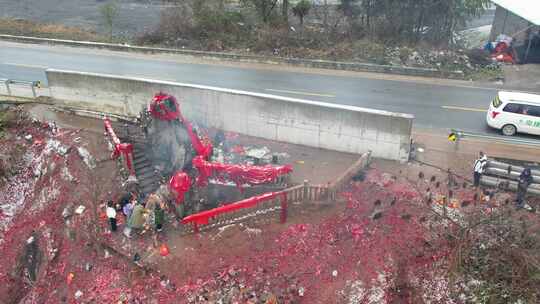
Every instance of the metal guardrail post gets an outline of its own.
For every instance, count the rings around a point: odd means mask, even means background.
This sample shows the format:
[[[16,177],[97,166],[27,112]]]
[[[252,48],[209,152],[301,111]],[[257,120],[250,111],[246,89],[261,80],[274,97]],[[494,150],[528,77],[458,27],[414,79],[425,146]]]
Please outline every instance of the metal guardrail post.
[[[280,198],[281,210],[280,217],[280,221],[282,224],[286,223],[287,220],[288,208],[287,193],[284,193],[282,197]]]
[[[308,200],[308,192],[309,182],[308,180],[304,180],[303,185],[303,197],[302,201],[305,202],[309,201]]]
[[[9,95],[11,95],[11,90],[9,85],[10,81],[11,80],[7,79],[4,81],[8,94]]]
[[[26,81],[20,80],[4,79],[0,79],[2,81],[3,81],[6,87],[8,95],[11,96],[12,94],[10,84],[17,84],[28,85],[31,87],[32,93],[34,98],[38,97],[37,96],[36,88],[41,88],[41,82],[39,81]]]

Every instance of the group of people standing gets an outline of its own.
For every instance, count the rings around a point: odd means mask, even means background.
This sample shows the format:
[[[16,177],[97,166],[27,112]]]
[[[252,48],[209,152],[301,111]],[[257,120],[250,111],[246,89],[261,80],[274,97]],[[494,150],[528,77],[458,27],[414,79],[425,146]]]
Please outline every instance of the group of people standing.
[[[516,201],[516,208],[518,209],[525,208],[526,204],[525,198],[527,193],[528,187],[533,183],[533,178],[531,169],[526,167],[520,174],[518,179]],[[483,152],[479,152],[479,158],[475,162],[473,168],[473,181],[474,187],[478,189],[480,185],[480,180],[482,175],[485,171],[488,163],[488,158]]]
[[[166,207],[164,200],[155,194],[149,195],[144,204],[138,200],[137,192],[129,192],[124,194],[116,204],[111,200],[107,202],[106,211],[107,218],[109,219],[110,227],[112,232],[117,231],[117,214],[120,213],[125,217],[126,226],[124,229],[124,233],[129,237],[132,230],[141,231],[146,228],[153,228],[158,232],[162,232],[165,217],[164,210]]]

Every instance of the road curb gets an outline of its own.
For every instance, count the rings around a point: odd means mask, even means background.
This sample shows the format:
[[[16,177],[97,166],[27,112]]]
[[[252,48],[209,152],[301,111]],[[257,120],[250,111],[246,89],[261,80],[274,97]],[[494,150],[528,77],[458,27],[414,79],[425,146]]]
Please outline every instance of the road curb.
[[[212,59],[221,59],[231,61],[271,64],[282,64],[313,68],[353,71],[383,73],[400,75],[439,78],[456,79],[460,80],[464,79],[464,74],[461,72],[440,71],[435,69],[385,65],[381,65],[366,63],[346,62],[293,58],[273,57],[227,53],[165,48],[148,47],[119,44],[69,40],[21,36],[9,35],[0,34],[0,40],[16,42],[59,45],[105,49],[117,51],[147,53],[162,53],[177,54],[196,57]]]

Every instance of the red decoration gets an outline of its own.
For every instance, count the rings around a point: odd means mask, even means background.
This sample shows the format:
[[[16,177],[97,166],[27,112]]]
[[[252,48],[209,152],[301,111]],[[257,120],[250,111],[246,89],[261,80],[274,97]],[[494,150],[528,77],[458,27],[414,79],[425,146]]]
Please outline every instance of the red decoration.
[[[126,164],[131,175],[135,177],[135,172],[133,166],[132,167],[133,148],[132,144],[128,143],[121,143],[121,142],[113,130],[111,122],[109,118],[105,118],[104,121],[105,130],[111,139],[114,145],[114,150],[111,156],[112,159],[116,159],[122,154],[125,156]]]
[[[177,204],[180,204],[184,202],[184,196],[186,192],[190,190],[191,184],[191,180],[189,176],[185,172],[179,171],[178,172],[174,174],[171,178],[169,182],[169,187],[172,192],[176,194],[176,200]]]
[[[161,256],[165,256],[169,255],[169,250],[168,246],[164,243],[160,246],[160,254]]]
[[[215,162],[208,162],[202,156],[197,156],[192,161],[193,166],[198,170],[199,174],[197,178],[197,186],[206,186],[208,183],[208,179],[212,176],[223,182],[230,180],[234,182],[240,189],[244,184],[254,185],[259,185],[274,182],[280,176],[288,174],[292,172],[292,165],[278,166],[273,166],[269,165],[263,166],[250,166],[239,164],[227,164]]]
[[[153,117],[163,120],[169,121],[178,119],[180,115],[180,110],[179,105],[175,97],[167,94],[160,93],[155,95],[152,101],[149,106],[148,110]]]
[[[68,272],[67,278],[66,280],[68,285],[70,285],[72,282],[75,276],[74,273],[70,272],[69,274]]]
[[[209,223],[209,219],[219,215],[236,211],[242,209],[249,208],[253,207],[262,202],[273,199],[280,195],[287,195],[282,192],[271,192],[260,195],[248,198],[231,204],[227,204],[221,207],[216,208],[188,216],[182,219],[182,224],[186,224],[193,223],[197,225],[205,225]]]
[[[161,120],[170,121],[179,119],[180,121],[185,127],[191,140],[192,145],[197,154],[202,156],[206,159],[209,159],[213,149],[212,145],[207,136],[200,136],[196,134],[191,123],[182,116],[178,102],[174,96],[162,93],[157,93],[154,97],[148,109],[152,116]]]
[[[198,155],[203,157],[205,160],[209,159],[212,153],[213,147],[210,141],[207,136],[204,136],[202,141],[199,137],[194,131],[192,126],[190,122],[184,119],[180,114],[181,119],[186,129],[191,140],[192,146]]]

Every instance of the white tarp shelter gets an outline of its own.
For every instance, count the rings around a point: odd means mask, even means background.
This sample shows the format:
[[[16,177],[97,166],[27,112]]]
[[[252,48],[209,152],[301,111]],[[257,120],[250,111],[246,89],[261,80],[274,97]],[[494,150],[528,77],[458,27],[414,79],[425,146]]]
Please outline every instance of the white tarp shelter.
[[[492,0],[493,3],[500,6],[516,15],[517,15],[533,24],[533,25],[540,26],[540,0]]]
[[[533,40],[538,41],[538,36],[540,33],[540,0],[490,0],[498,6],[493,24],[492,31],[492,38],[496,35],[510,31],[509,35],[515,38],[519,35],[521,39],[526,45],[526,50],[522,56],[523,62],[527,62],[532,46],[533,50],[533,53],[537,53],[539,47],[536,41],[533,46]],[[505,10],[504,18],[497,13],[500,10]],[[501,25],[497,20],[498,16],[502,21],[502,26],[495,26],[495,24]],[[521,22],[516,20],[516,18],[508,15],[516,16],[522,20]]]

